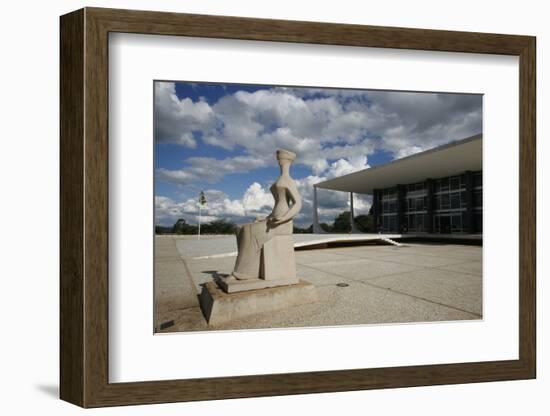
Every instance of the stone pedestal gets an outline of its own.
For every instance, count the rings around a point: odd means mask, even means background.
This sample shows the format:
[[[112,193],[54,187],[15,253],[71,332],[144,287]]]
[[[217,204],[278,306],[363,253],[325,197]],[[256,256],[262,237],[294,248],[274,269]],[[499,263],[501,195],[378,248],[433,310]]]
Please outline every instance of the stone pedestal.
[[[300,281],[295,284],[251,290],[239,291],[231,293],[227,293],[214,282],[209,282],[203,285],[199,300],[202,311],[209,325],[219,325],[234,320],[262,313],[286,309],[295,306],[316,302],[318,298],[316,287],[306,281]],[[238,283],[251,281],[237,281]],[[269,282],[262,279],[258,279],[264,282]]]
[[[217,281],[218,285],[227,293],[232,293],[269,288],[291,285],[299,283],[299,279],[296,276],[287,278],[266,280],[267,279],[253,279],[239,280],[233,277],[222,278]]]

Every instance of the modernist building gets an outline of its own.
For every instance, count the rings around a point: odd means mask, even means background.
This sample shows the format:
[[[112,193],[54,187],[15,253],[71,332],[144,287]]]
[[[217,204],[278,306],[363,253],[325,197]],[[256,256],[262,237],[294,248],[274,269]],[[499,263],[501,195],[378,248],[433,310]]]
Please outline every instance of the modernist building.
[[[388,233],[451,233],[478,234],[482,233],[482,135],[477,135],[384,164],[316,184],[314,188],[314,233],[322,232],[318,219],[317,208],[317,188],[350,192],[351,215],[353,219],[353,193],[372,195],[374,221],[377,232]],[[357,231],[353,220],[352,231]]]

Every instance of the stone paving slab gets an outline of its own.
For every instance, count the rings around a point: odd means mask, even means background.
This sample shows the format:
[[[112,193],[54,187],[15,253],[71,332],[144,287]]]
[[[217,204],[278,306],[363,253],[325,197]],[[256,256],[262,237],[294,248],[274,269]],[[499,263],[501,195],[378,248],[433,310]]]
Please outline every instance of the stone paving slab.
[[[423,255],[442,256],[467,260],[481,260],[482,254],[482,247],[478,246],[457,245],[441,244],[443,245],[423,244],[416,244],[414,245],[408,245],[408,251],[418,253]]]
[[[299,251],[295,252],[296,260],[297,264],[309,264],[323,262],[341,262],[346,260],[352,260],[356,258],[354,256],[346,254],[346,252],[333,253],[331,249],[324,249],[322,253],[318,250]]]
[[[214,254],[235,251],[237,250],[236,241],[236,237],[231,235],[225,236],[202,236],[199,241],[196,236],[175,236],[176,246],[181,256],[185,258],[189,258]]]
[[[455,264],[465,261],[462,259],[458,259],[451,257],[445,257],[441,256],[439,257],[431,255],[422,255],[417,253],[411,254],[394,253],[392,254],[386,254],[380,255],[377,259],[380,261],[392,262],[407,265],[423,267],[435,267]]]
[[[356,325],[387,323],[427,322],[457,320],[475,320],[480,318],[475,315],[412,297],[352,281],[348,287],[317,286],[319,299],[316,303],[298,306],[280,311],[260,314],[219,325],[207,325],[203,322],[198,321],[189,321],[189,311],[182,311],[171,316],[176,324],[167,330],[169,332],[183,331],[257,329],[270,328],[268,329],[284,328]]]
[[[302,264],[311,268],[317,271],[323,271],[334,275],[343,277],[354,280],[371,279],[377,277],[421,269],[420,267],[396,262],[381,261],[364,258],[356,258],[350,259],[342,257],[337,261],[323,261],[324,256],[320,256],[319,261],[310,263],[306,265]]]
[[[161,313],[184,308],[199,307],[196,287],[192,278],[187,272],[179,253],[176,248],[174,240],[170,238],[157,238],[155,250],[155,274],[154,278],[155,298],[160,301],[155,302],[156,321],[154,325],[158,325]]]
[[[346,283],[351,284],[353,280],[334,274],[298,264],[297,267],[297,274],[300,278],[309,282],[317,286],[334,286],[339,283]]]
[[[168,324],[162,332],[296,327],[345,325],[480,319],[482,299],[482,280],[481,273],[482,247],[451,244],[412,244],[401,247],[385,245],[370,245],[296,251],[298,277],[316,286],[320,300],[315,304],[298,306],[274,313],[263,314],[218,326],[207,325],[198,305],[198,296],[204,283],[213,281],[216,274],[230,274],[234,265],[236,256],[197,260],[192,258],[208,246],[186,236],[173,238],[157,236],[155,289],[157,294],[157,324]],[[231,246],[234,242],[234,236],[225,237],[203,237],[210,244]],[[338,287],[339,282],[348,286]]]
[[[481,318],[482,308],[482,281],[480,277],[475,275],[448,271],[442,271],[438,269],[423,269],[419,270],[372,279],[368,279],[368,283],[384,289],[388,289],[419,298],[435,302],[464,311],[476,314]]]
[[[234,235],[203,235],[200,239],[195,235],[163,235],[156,238],[173,238],[176,242],[177,249],[184,258],[189,258],[211,256],[230,256],[235,255],[237,251],[236,238]],[[401,236],[391,234],[387,235],[371,234],[364,233],[360,234],[336,234],[329,233],[325,234],[294,234],[295,247],[313,244],[323,244],[328,242],[345,241],[352,242],[363,241],[377,241],[383,238],[398,238]]]
[[[200,293],[202,284],[214,280],[215,277],[219,275],[229,275],[232,271],[235,263],[236,257],[225,257],[221,258],[198,260],[186,259],[185,261],[193,277],[197,289],[197,293]]]
[[[366,246],[359,246],[331,248],[327,250],[329,253],[336,255],[342,255],[349,257],[369,259],[376,260],[380,260],[382,256],[390,257],[396,254],[411,254],[417,252],[412,250],[407,246],[399,247],[378,245],[380,246],[368,246],[368,251]]]
[[[482,268],[483,266],[481,261],[468,261],[459,264],[447,265],[439,267],[440,270],[447,270],[462,273],[468,273],[475,274],[481,276],[482,274]]]

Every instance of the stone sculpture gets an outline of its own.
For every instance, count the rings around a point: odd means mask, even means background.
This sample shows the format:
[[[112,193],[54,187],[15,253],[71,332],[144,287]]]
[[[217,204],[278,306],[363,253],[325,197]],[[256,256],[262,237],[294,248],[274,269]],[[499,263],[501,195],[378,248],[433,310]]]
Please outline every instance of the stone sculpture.
[[[282,173],[270,189],[275,201],[274,207],[270,215],[263,219],[242,225],[237,232],[237,238],[238,254],[233,271],[230,277],[224,280],[222,287],[228,292],[278,286],[281,285],[298,283],[295,264],[293,241],[293,219],[299,212],[302,206],[301,199],[295,182],[290,175],[290,165],[296,157],[295,153],[287,150],[277,150],[276,156]],[[229,288],[233,282],[234,290]]]
[[[217,278],[215,282],[207,282],[203,285],[199,300],[202,311],[209,325],[222,325],[231,321],[262,313],[268,313],[315,302],[319,300],[315,285],[297,278],[296,273],[293,238],[293,219],[300,211],[302,204],[296,184],[289,174],[290,165],[297,155],[287,150],[278,150],[276,154],[282,174],[270,188],[275,200],[275,204],[270,216],[241,226],[237,232],[238,254],[232,274],[227,277]]]

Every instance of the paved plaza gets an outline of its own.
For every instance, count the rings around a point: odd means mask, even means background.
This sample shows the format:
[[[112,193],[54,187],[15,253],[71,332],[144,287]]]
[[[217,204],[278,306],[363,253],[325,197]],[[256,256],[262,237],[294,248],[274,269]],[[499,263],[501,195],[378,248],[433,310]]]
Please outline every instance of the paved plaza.
[[[290,308],[273,313],[261,314],[218,326],[208,325],[200,309],[198,301],[201,285],[217,277],[231,273],[235,260],[236,245],[234,236],[203,236],[200,241],[194,236],[157,236],[155,248],[155,283],[156,311],[155,328],[157,332],[276,328],[417,322],[459,320],[478,320],[482,318],[482,246],[436,243],[406,243],[401,246],[380,243],[295,251],[298,277],[317,286],[319,302]]]

